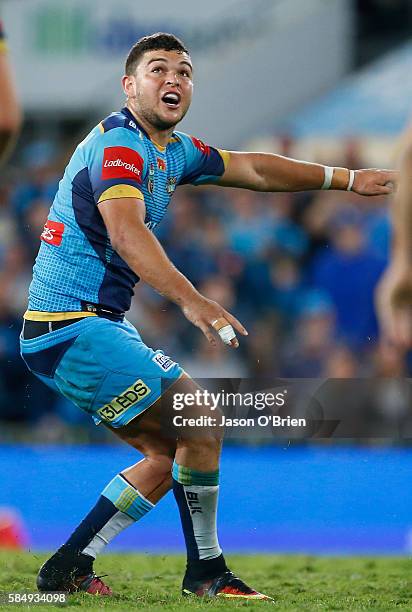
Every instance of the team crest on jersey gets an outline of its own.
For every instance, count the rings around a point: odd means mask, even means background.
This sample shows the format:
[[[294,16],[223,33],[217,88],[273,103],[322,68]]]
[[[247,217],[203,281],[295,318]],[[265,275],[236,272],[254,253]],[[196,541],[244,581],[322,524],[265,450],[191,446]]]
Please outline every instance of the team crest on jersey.
[[[150,194],[153,194],[154,190],[154,178],[155,170],[154,165],[152,162],[149,167],[149,171],[148,188]]]
[[[210,152],[210,147],[207,145],[202,141],[192,136],[191,138],[193,143],[198,150],[203,154],[209,156]]]
[[[143,169],[143,159],[138,152],[127,147],[117,146],[113,147],[106,147],[104,151],[102,167],[102,180],[113,179],[119,179],[123,178],[136,180],[141,182],[141,178]]]
[[[162,159],[158,157],[157,158],[157,166],[160,171],[165,171],[166,169],[166,162]]]
[[[176,188],[177,184],[177,178],[175,177],[169,177],[167,181],[166,188],[167,191],[169,195],[172,195],[174,192]]]
[[[65,227],[63,223],[49,220],[47,220],[42,233],[40,239],[45,242],[56,246],[60,246],[62,239]]]

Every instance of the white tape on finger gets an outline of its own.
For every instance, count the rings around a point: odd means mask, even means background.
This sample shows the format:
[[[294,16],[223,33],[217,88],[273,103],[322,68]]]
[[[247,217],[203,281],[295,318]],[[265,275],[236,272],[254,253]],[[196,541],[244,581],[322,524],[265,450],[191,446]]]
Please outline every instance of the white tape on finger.
[[[223,342],[230,345],[232,340],[237,337],[236,336],[236,335],[232,325],[228,324],[218,330],[219,335]]]

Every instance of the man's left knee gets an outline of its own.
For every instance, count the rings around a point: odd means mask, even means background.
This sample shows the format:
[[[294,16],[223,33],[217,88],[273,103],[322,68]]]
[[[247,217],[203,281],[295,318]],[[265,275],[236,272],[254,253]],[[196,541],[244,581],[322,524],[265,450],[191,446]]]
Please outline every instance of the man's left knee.
[[[162,473],[165,477],[170,474],[173,464],[173,457],[166,455],[160,454],[154,453],[156,454],[148,454],[146,458],[150,465],[155,469],[157,473]]]

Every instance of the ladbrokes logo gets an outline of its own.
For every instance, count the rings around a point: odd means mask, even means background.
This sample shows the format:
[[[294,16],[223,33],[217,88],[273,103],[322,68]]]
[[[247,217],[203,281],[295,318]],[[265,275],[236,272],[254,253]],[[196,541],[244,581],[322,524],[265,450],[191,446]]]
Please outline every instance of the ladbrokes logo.
[[[47,220],[42,233],[40,239],[45,242],[56,246],[60,246],[62,239],[64,231],[64,223],[48,220]]]
[[[127,410],[127,409],[136,404],[149,394],[151,390],[140,378],[132,385],[108,404],[99,409],[97,412],[104,421],[113,421],[118,416]]]
[[[142,181],[143,159],[138,152],[126,147],[116,146],[118,147],[108,147],[104,149],[104,152],[102,168],[102,180],[121,178],[135,179],[140,182]]]

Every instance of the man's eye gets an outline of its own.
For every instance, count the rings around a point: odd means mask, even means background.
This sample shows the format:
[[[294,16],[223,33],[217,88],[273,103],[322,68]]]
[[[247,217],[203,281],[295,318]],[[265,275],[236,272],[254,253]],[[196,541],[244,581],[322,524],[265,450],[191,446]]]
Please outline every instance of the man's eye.
[[[162,68],[160,67],[154,67],[152,70],[152,72],[161,72],[162,70]]]
[[[191,76],[189,72],[185,70],[182,70],[180,73],[182,76],[190,78],[190,76]]]

